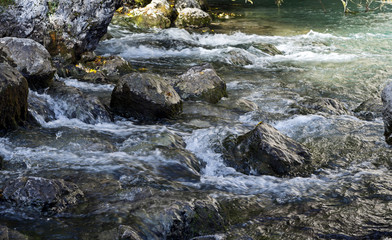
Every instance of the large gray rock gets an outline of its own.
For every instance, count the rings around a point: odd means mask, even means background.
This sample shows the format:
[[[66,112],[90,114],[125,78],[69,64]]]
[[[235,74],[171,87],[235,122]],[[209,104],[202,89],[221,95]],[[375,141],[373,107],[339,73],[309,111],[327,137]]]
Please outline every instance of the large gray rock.
[[[37,177],[20,177],[8,183],[3,190],[2,196],[5,201],[9,202],[18,207],[30,207],[41,212],[58,213],[63,211],[68,207],[77,204],[80,199],[84,196],[83,192],[75,184],[59,179],[48,179]]]
[[[386,142],[390,145],[392,145],[392,95],[392,82],[389,82],[385,87],[382,92],[381,97],[383,104],[383,112],[382,112],[384,124],[384,134]]]
[[[303,174],[302,170],[310,163],[311,155],[306,147],[286,136],[282,134],[273,127],[265,123],[259,123],[254,130],[236,138],[231,136],[227,137],[224,141],[224,156],[226,164],[245,174],[260,175],[291,176],[301,175]]]
[[[30,88],[35,89],[40,89],[49,87],[53,81],[53,77],[56,71],[54,67],[52,66],[51,57],[48,51],[40,44],[31,39],[21,38],[5,37],[7,38],[0,38],[0,43],[5,44],[8,48],[10,53],[9,58],[11,58],[16,65],[16,69],[22,73],[22,74],[27,80]]]
[[[209,64],[205,64],[205,65],[193,67],[179,77],[179,81],[175,83],[174,87],[180,95],[182,99],[186,100],[189,99],[201,99],[211,103],[216,103],[223,97],[227,97],[226,87],[226,83],[219,77],[213,67]]]
[[[208,13],[204,11],[199,8],[195,8],[195,7],[191,8],[187,7],[189,8],[184,8],[179,11],[177,19],[175,21],[175,25],[178,27],[185,27],[198,28],[210,26],[212,19]]]
[[[28,85],[26,80],[16,69],[12,68],[9,64],[5,63],[0,63],[0,130],[15,129],[18,125],[22,125],[27,119],[27,109]]]
[[[13,0],[6,4],[0,4],[0,37],[8,37],[31,38],[44,45],[52,55],[62,54],[68,58],[78,57],[82,52],[94,50],[102,36],[107,32],[107,28],[117,7],[119,6],[120,0],[91,0],[87,1],[81,0]]]
[[[66,86],[63,82],[55,81],[52,85],[47,92],[58,104],[58,106],[61,110],[63,115],[69,118],[76,118],[86,123],[93,124],[104,122],[111,122],[111,117],[109,113],[104,106],[97,97],[92,96],[82,93],[79,89],[70,86]],[[42,112],[43,108],[38,108],[33,108],[37,113],[45,115],[46,114],[50,114],[55,111]],[[50,116],[45,116],[49,119],[53,118]],[[30,106],[34,107],[34,104],[30,104]]]
[[[173,118],[182,111],[182,103],[181,99],[175,90],[158,75],[134,73],[123,76],[112,92],[110,107],[116,113],[125,117],[134,117],[144,119]]]

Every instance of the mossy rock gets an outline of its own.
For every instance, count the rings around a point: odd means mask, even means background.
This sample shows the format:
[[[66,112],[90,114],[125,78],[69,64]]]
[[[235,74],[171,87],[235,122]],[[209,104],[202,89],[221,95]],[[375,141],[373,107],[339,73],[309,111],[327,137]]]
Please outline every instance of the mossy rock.
[[[174,24],[178,27],[183,27],[200,28],[205,27],[210,25],[212,20],[208,13],[207,13],[200,9],[196,8],[184,8],[184,9],[180,11],[177,18]]]

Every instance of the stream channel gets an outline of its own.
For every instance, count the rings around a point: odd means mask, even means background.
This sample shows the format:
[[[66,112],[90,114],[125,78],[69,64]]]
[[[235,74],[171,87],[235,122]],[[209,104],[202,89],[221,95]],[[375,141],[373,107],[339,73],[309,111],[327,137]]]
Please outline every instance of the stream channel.
[[[20,176],[37,176],[49,178],[61,178],[76,183],[85,193],[85,200],[75,208],[54,216],[44,216],[14,209],[0,207],[0,222],[36,239],[111,239],[114,229],[121,225],[132,226],[144,239],[180,239],[176,231],[183,231],[181,240],[195,237],[195,232],[233,239],[382,239],[392,236],[392,149],[384,142],[380,93],[392,74],[392,10],[388,5],[381,11],[344,15],[340,1],[325,3],[325,13],[319,1],[286,1],[279,10],[274,4],[246,4],[238,1],[225,4],[210,2],[213,11],[235,13],[236,17],[214,20],[210,31],[197,33],[175,28],[145,31],[125,29],[111,25],[108,31],[113,38],[102,41],[95,52],[100,55],[120,55],[135,68],[169,77],[181,74],[191,67],[210,62],[227,85],[228,97],[215,104],[198,101],[184,101],[182,114],[177,119],[160,121],[152,124],[117,118],[112,122],[101,119],[84,120],[91,118],[90,113],[80,111],[74,119],[68,112],[75,108],[73,99],[54,100],[47,94],[30,91],[29,102],[42,101],[49,103],[54,117],[50,119],[34,114],[43,127],[31,129],[20,129],[0,138],[0,155],[4,156],[4,169],[0,175],[0,188],[7,180]],[[230,134],[243,134],[253,129],[259,121],[267,122],[283,133],[308,147],[314,157],[325,163],[308,177],[281,178],[270,176],[251,176],[242,174],[225,165],[222,156],[222,140]],[[76,87],[85,93],[95,95],[107,101],[114,86],[85,83],[72,79],[60,79],[68,85]],[[300,103],[307,100],[316,101],[327,98],[339,101],[346,110],[342,112],[317,110],[307,111]],[[201,229],[174,228],[173,216],[185,219],[197,205],[200,220],[195,217],[190,224],[198,223]],[[266,43],[275,45],[283,54],[271,56],[260,51],[256,46]],[[196,158],[201,164],[200,176],[190,165],[189,161]],[[213,207],[220,209],[222,215],[215,214]]]

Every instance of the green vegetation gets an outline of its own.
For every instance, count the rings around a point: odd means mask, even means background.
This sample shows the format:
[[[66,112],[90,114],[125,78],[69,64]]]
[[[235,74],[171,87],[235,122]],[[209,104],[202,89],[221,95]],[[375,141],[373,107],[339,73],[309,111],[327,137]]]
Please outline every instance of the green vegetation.
[[[0,8],[1,6],[4,7],[15,4],[14,0],[0,0]]]
[[[50,1],[46,4],[48,4],[48,14],[49,16],[55,13],[58,7],[59,3],[59,1],[57,0],[53,0],[55,1]]]

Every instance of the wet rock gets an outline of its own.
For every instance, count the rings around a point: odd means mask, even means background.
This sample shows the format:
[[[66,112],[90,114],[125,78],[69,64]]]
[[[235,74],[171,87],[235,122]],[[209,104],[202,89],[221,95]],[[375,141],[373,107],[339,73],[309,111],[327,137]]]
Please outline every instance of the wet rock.
[[[221,235],[206,235],[204,236],[200,236],[192,238],[191,240],[221,240],[226,239]]]
[[[236,170],[245,174],[256,175],[294,176],[303,174],[303,170],[308,163],[310,165],[311,155],[308,149],[299,143],[284,135],[271,126],[265,123],[259,123],[255,129],[241,136],[237,137],[230,136],[225,139],[223,143],[224,149],[224,158],[227,165],[236,169]]]
[[[382,117],[383,108],[383,104],[380,97],[377,99],[369,99],[363,102],[356,108],[353,111],[355,115],[356,116],[361,119],[369,121],[372,121],[378,118]]]
[[[178,115],[182,110],[182,102],[177,92],[158,75],[134,73],[123,76],[120,81],[113,90],[110,105],[114,112],[125,117],[134,117],[142,119],[172,118]]]
[[[201,99],[211,103],[216,103],[223,97],[227,97],[226,87],[226,83],[219,77],[213,68],[210,64],[205,64],[205,65],[193,67],[179,77],[179,80],[173,85],[183,100],[193,99],[196,100]]]
[[[86,123],[93,124],[103,122],[111,122],[111,117],[109,113],[106,109],[104,105],[100,102],[98,98],[93,96],[87,95],[83,93],[79,90],[77,88],[65,85],[63,82],[55,81],[51,87],[49,88],[47,92],[53,99],[58,104],[57,106],[67,118],[76,118]]]
[[[4,162],[3,164],[4,160],[2,156],[0,156],[0,169],[1,171],[4,167]]]
[[[232,49],[226,53],[227,55],[227,59],[231,64],[239,66],[251,65],[253,62],[247,57],[246,56],[247,52],[245,50],[241,49]]]
[[[30,207],[41,212],[54,213],[58,213],[63,211],[67,208],[76,204],[84,195],[77,185],[60,179],[48,179],[37,177],[20,177],[8,183],[3,190],[2,196],[3,200],[9,202],[18,207]]]
[[[100,235],[96,237],[96,239],[101,240],[111,240],[115,239],[120,240],[140,240],[144,239],[140,236],[139,235],[136,230],[129,226],[121,225],[120,226],[114,229],[103,232],[99,234]]]
[[[94,50],[100,39],[105,33],[113,15],[120,2],[119,0],[97,0],[85,1],[81,0],[59,1],[49,1],[35,0],[31,1],[19,0],[14,0],[7,4],[0,4],[0,37],[7,37],[30,38],[44,45],[52,55],[60,54],[69,59],[78,58],[81,53]]]
[[[235,101],[234,105],[234,109],[235,109],[242,112],[248,112],[255,111],[259,109],[257,104],[249,100],[241,98],[236,101]]]
[[[282,55],[283,53],[279,50],[272,44],[260,43],[261,44],[256,44],[252,46],[254,47],[269,55],[275,56],[276,55]]]
[[[392,145],[392,135],[391,137],[392,131],[392,82],[389,82],[385,87],[382,92],[381,97],[383,104],[383,112],[382,112],[384,124],[384,134],[387,144]]]
[[[6,63],[0,63],[0,130],[15,129],[18,125],[22,125],[27,119],[27,110],[28,84],[25,78],[15,69]]]
[[[171,20],[173,12],[173,8],[169,5],[171,4],[166,0],[152,0],[146,7],[133,9],[128,12],[124,14],[116,14],[113,20],[113,24],[123,26],[130,26],[128,27],[136,26],[140,28],[169,28],[171,24]]]
[[[20,233],[19,232],[9,228],[5,226],[0,225],[0,239],[3,240],[26,240],[30,239],[26,236]]]
[[[306,99],[298,102],[297,104],[293,105],[293,107],[298,109],[298,113],[301,114],[305,115],[310,114],[315,114],[320,112],[335,115],[349,115],[350,113],[345,106],[345,105],[337,100],[329,98],[308,98]]]
[[[184,9],[179,10],[177,19],[175,21],[175,25],[178,27],[186,27],[197,28],[206,27],[210,25],[212,20],[209,14],[202,10],[198,8],[184,8]]]
[[[165,179],[178,181],[195,182],[200,182],[200,172],[201,166],[200,162],[196,156],[192,153],[184,149],[160,148],[160,150],[165,157],[168,161],[159,166],[157,169],[160,175],[165,177]]]
[[[8,48],[10,52],[9,57],[13,60],[16,65],[16,69],[22,73],[22,74],[27,80],[30,88],[35,90],[49,87],[52,83],[56,69],[52,66],[51,57],[47,50],[40,44],[31,39],[23,38],[5,37],[7,38],[0,38],[0,43],[5,44]]]

